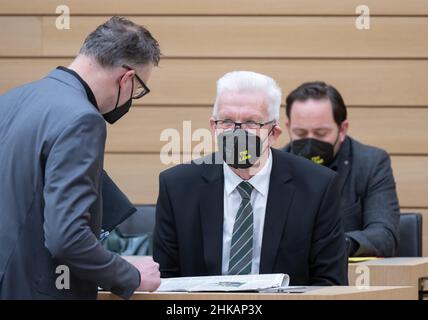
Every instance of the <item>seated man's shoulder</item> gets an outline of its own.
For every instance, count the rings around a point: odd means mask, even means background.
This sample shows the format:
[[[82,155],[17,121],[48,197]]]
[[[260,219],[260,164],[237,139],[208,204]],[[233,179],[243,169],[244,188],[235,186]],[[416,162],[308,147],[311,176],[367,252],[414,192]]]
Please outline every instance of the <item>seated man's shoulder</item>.
[[[207,166],[213,166],[213,160],[214,154],[210,154],[206,156],[192,161],[179,164],[165,170],[160,173],[161,178],[168,180],[177,181],[186,181],[195,179],[200,177],[203,172]],[[221,163],[219,166],[222,167]]]
[[[375,165],[382,161],[389,160],[389,155],[385,150],[378,147],[373,146],[364,144],[354,139],[349,137],[352,147],[352,156],[354,164],[358,166],[362,166],[366,167]]]

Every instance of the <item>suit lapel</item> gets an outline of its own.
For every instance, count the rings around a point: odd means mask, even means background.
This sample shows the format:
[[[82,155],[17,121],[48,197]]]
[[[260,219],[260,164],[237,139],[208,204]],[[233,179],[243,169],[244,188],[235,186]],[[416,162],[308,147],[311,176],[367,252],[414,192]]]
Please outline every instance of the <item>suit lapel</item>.
[[[224,181],[222,165],[206,165],[206,167],[202,174],[203,182],[200,187],[200,205],[199,203],[202,231],[202,236],[204,252],[204,257],[208,274],[213,275],[220,275],[222,268],[222,254],[223,232],[224,198]]]
[[[345,141],[341,147],[343,149],[339,152],[343,152],[343,156],[340,157],[340,161],[338,165],[338,169],[337,171],[339,175],[339,189],[342,195],[345,184],[345,183],[348,178],[349,174],[351,170],[352,162],[351,164],[352,154],[351,141],[349,137],[347,137]]]
[[[272,273],[274,264],[278,249],[286,224],[295,190],[291,175],[288,171],[285,158],[280,157],[277,150],[272,149],[273,162],[270,179],[269,188],[263,233],[260,263],[260,273]]]

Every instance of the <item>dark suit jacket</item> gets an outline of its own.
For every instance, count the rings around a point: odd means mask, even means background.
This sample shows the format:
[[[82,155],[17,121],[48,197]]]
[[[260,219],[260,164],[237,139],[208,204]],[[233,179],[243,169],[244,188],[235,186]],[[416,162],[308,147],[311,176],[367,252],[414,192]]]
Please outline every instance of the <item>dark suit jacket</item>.
[[[260,273],[286,273],[290,275],[290,284],[295,285],[347,285],[347,262],[343,229],[338,209],[337,186],[336,174],[330,170],[314,164],[307,160],[272,149],[273,163],[270,181],[262,243]],[[159,195],[156,211],[156,222],[154,234],[154,258],[160,265],[162,277],[217,275],[221,275],[224,201],[223,197],[224,185],[223,169],[221,164],[192,164],[182,164],[161,173]]]
[[[105,121],[100,113],[89,101],[84,87],[74,76],[61,70],[54,70],[46,78],[12,90],[0,96],[0,283],[0,299],[48,299],[52,298],[89,299],[96,298],[98,286],[128,298],[139,284],[139,271],[120,257],[104,249],[98,239],[101,230],[102,208],[101,187],[104,147],[106,135]],[[57,289],[55,283],[58,276],[55,269],[60,265],[68,266],[70,271],[70,289]]]
[[[339,186],[341,201],[340,209],[346,235],[352,238],[360,245],[354,256],[394,256],[398,247],[399,237],[399,204],[396,192],[396,187],[393,175],[389,156],[384,150],[362,144],[347,136],[330,168],[339,173]],[[285,151],[289,151],[289,146],[285,146]]]

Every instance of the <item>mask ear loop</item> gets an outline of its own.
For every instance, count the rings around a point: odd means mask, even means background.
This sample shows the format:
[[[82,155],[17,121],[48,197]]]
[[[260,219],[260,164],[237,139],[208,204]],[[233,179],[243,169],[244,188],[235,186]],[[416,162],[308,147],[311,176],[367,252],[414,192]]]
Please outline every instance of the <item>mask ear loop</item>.
[[[117,109],[120,97],[121,88],[120,83],[121,79],[122,81],[123,76],[122,76],[120,81],[119,82],[119,87],[117,100],[115,106],[115,107],[112,111]],[[134,79],[132,79],[132,85],[131,98],[132,100],[132,96],[134,87]]]
[[[134,99],[133,98],[134,88],[134,81],[132,78],[132,84],[131,93],[130,100]]]
[[[119,81],[119,87],[117,99],[115,106],[115,107],[112,111],[117,109],[120,97],[121,88],[120,83],[121,79],[122,81],[123,75]]]
[[[334,149],[339,139],[340,131],[340,127],[338,133],[338,134],[336,139],[333,145],[333,149]]]
[[[119,83],[119,87],[117,100],[115,106],[116,107],[112,110],[116,110],[117,109],[120,97],[120,94],[121,88]]]
[[[268,135],[263,139],[262,144],[262,146],[269,137],[272,132],[277,125],[275,122],[271,129],[268,133]],[[261,155],[269,148],[265,148],[267,149],[263,150],[260,155]]]

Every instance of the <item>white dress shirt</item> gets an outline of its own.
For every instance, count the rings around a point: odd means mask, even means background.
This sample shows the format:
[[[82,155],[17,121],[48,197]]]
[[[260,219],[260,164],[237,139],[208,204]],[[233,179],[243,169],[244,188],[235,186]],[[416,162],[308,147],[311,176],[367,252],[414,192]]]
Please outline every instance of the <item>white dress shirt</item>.
[[[250,201],[253,208],[254,225],[253,242],[253,256],[251,274],[259,274],[260,258],[262,241],[266,207],[269,188],[270,177],[272,166],[272,157],[270,149],[267,161],[259,172],[247,181],[254,187],[252,192]],[[222,275],[227,275],[228,273],[231,243],[235,218],[242,200],[241,196],[236,188],[244,180],[234,173],[226,163],[223,163],[224,183],[224,211],[223,234]]]

